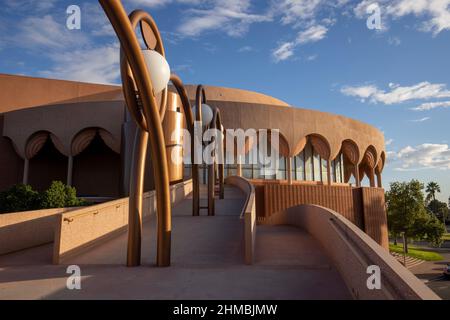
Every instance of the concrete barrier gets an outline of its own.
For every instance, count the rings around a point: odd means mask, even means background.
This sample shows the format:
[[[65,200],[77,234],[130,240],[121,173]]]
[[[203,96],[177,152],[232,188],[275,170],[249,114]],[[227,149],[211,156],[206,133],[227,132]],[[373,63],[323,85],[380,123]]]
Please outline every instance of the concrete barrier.
[[[53,264],[61,264],[66,259],[79,254],[94,246],[102,243],[110,239],[127,230],[128,222],[128,211],[129,197],[89,207],[62,214],[58,217],[57,226],[55,230],[55,239],[53,257]],[[190,180],[171,186],[171,199],[172,205],[176,204],[185,198],[192,190],[192,181]],[[143,220],[147,219],[156,212],[155,190],[144,194],[143,211]]]
[[[253,186],[247,179],[237,176],[231,176],[226,178],[225,183],[236,186],[238,188],[246,194],[247,198],[241,214],[241,219],[244,219],[244,241],[245,263],[249,265],[253,264],[255,243],[256,235],[256,215],[255,190]]]
[[[337,268],[350,291],[355,299],[422,300],[439,300],[441,299],[408,270],[399,263],[395,258],[390,255],[389,251],[379,245],[363,231],[341,215],[329,209],[314,205],[300,205],[271,216],[265,223],[270,224],[286,224],[301,227],[311,234],[315,239],[319,241]],[[366,269],[370,266],[379,266],[381,273],[381,289],[369,290],[367,283],[369,276]]]
[[[9,253],[53,242],[56,222],[58,217],[61,213],[77,209],[78,208],[57,208],[53,209],[48,209],[31,211],[17,212],[4,214],[0,214],[0,255]]]

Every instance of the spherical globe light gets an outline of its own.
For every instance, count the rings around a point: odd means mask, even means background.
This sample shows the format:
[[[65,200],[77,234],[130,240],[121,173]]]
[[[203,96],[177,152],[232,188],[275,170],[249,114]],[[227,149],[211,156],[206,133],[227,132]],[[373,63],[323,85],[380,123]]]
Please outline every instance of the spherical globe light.
[[[213,118],[213,113],[212,109],[209,105],[205,104],[202,104],[202,111],[201,109],[202,117],[202,126],[204,127],[208,126],[211,122]],[[195,111],[194,115],[195,113],[196,115],[197,106],[195,105],[194,104],[193,108]]]
[[[167,61],[161,54],[154,50],[150,50],[146,49],[147,50],[143,50],[143,54],[149,73],[152,83],[154,94],[156,95],[163,91],[167,86],[170,80],[170,67]]]
[[[213,113],[212,109],[209,105],[205,104],[202,104],[202,124],[204,127],[208,126],[211,122],[213,118]]]

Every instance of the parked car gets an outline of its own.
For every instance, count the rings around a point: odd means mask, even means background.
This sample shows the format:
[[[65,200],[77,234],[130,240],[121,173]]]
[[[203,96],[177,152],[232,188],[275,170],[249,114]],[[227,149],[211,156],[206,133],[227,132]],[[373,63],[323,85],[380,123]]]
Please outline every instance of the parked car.
[[[444,268],[443,274],[446,278],[450,278],[450,264],[447,264]]]

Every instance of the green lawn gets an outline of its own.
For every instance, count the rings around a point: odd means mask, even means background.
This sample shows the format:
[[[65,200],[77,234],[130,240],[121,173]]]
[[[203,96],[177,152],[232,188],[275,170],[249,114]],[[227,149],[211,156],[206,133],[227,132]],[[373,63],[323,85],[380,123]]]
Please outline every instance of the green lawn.
[[[438,253],[429,251],[413,246],[409,245],[408,248],[408,252],[407,256],[420,259],[427,261],[439,261],[445,259]],[[396,246],[390,243],[389,247],[390,251],[402,254],[403,252],[403,246],[404,245],[400,244]]]

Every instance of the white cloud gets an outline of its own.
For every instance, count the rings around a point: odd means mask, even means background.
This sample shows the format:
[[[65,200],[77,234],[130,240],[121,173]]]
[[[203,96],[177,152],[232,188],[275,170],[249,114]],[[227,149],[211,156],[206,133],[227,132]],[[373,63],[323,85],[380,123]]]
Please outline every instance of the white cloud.
[[[131,6],[136,7],[146,7],[151,8],[162,7],[172,3],[191,4],[200,4],[208,1],[206,0],[126,0],[125,2]]]
[[[409,121],[412,122],[423,122],[427,121],[431,119],[431,117],[425,117],[423,118],[411,120]]]
[[[328,28],[324,26],[320,25],[314,25],[305,30],[299,32],[295,41],[291,42],[285,42],[279,45],[279,47],[272,51],[272,55],[276,63],[277,62],[284,61],[293,56],[295,48],[298,46],[319,41],[325,38]]]
[[[391,90],[387,91],[379,89],[375,86],[371,85],[367,86],[347,86],[342,88],[341,92],[346,95],[360,98],[364,100],[367,99],[374,103],[381,103],[389,105],[415,100],[421,100],[443,98],[450,98],[450,91],[446,89],[446,84],[433,84],[429,82],[422,82],[415,85],[403,87],[395,84],[390,84],[389,86]]]
[[[385,141],[385,145],[388,146],[390,146],[393,142],[394,140],[393,139],[389,139]]]
[[[48,70],[41,72],[42,76],[60,79],[86,82],[93,83],[101,83],[106,84],[115,83],[120,76],[119,59],[120,52],[119,43],[106,45],[89,49],[85,49],[70,51],[55,53],[50,55],[51,59],[55,63],[54,67]]]
[[[426,111],[431,110],[437,108],[450,108],[450,101],[442,101],[440,102],[432,102],[424,103],[412,109],[412,110],[419,111]]]
[[[215,0],[209,5],[207,9],[190,9],[185,12],[185,18],[177,29],[179,33],[185,36],[198,36],[205,32],[213,30],[220,30],[233,37],[238,37],[243,35],[247,32],[250,25],[254,23],[262,22],[271,20],[270,16],[264,15],[254,14],[250,12],[250,0],[231,0],[227,1]]]
[[[320,25],[315,25],[299,33],[296,42],[298,44],[304,44],[312,42],[316,42],[321,40],[325,37],[328,30],[329,29],[324,26]]]
[[[450,0],[378,0],[376,2],[380,5],[384,26],[387,19],[398,19],[409,15],[413,15],[417,17],[424,17],[425,19],[420,28],[422,31],[431,32],[436,35],[445,30],[450,30]],[[366,8],[375,1],[369,0],[363,0],[354,8],[354,12],[357,17],[363,19],[367,18]]]
[[[64,24],[58,22],[50,15],[45,15],[41,17],[39,16],[26,18],[22,21],[19,24],[17,33],[10,36],[7,41],[11,42],[16,46],[33,50],[46,49],[60,50],[67,49],[76,46],[82,46],[88,42],[88,37],[82,33],[69,31]]]
[[[294,53],[293,48],[294,50],[295,44],[291,42],[286,42],[281,44],[280,44],[278,48],[274,50],[273,49],[272,55],[276,63],[277,62],[278,62],[286,60],[291,57]]]
[[[397,153],[393,153],[391,158],[400,165],[396,170],[408,170],[431,169],[439,169],[450,170],[450,147],[446,144],[436,144],[426,143],[414,147],[410,146],[405,147]]]
[[[42,0],[38,1],[34,0],[2,0],[2,8],[8,11],[10,10],[15,12],[20,11],[25,11],[42,12],[47,11],[53,8],[58,0]]]
[[[320,7],[324,2],[323,0],[283,0],[279,1],[275,1],[273,4],[273,10],[275,14],[282,14],[281,21],[284,24],[292,24],[297,25],[305,20],[315,19],[316,14]]]

